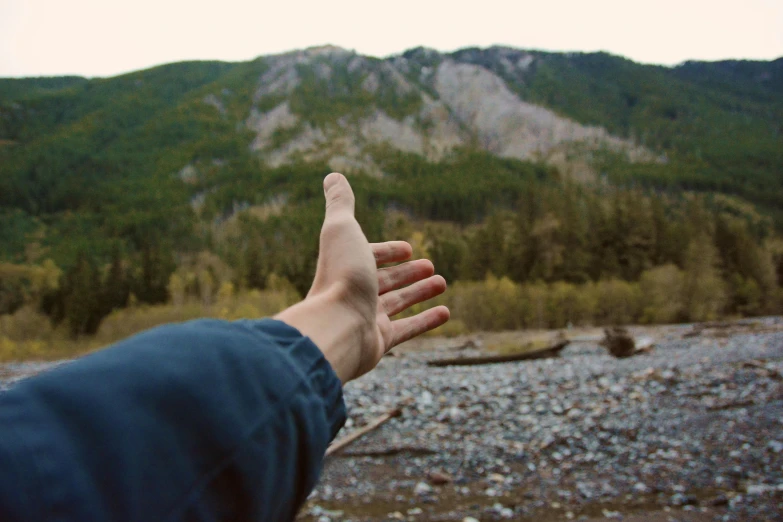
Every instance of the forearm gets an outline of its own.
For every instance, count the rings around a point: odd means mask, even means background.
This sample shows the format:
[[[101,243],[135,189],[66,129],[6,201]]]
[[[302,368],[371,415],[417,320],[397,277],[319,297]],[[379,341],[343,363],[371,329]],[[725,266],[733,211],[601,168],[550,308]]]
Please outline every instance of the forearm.
[[[337,291],[327,291],[317,296],[311,296],[277,314],[275,318],[297,329],[315,343],[340,379],[342,383],[346,383],[356,374],[362,347],[367,342],[363,337],[367,329],[361,327],[367,320],[360,317],[356,312],[343,303]]]
[[[326,446],[344,421],[341,385],[317,348],[293,329],[276,321],[228,323],[216,321],[200,321],[156,329],[17,385],[0,399],[0,459],[17,467],[0,475],[0,510],[13,504],[5,501],[19,491],[30,491],[30,509],[39,509],[44,519],[65,512],[69,520],[212,520],[216,519],[289,520],[315,483]],[[37,518],[32,511],[18,514],[21,521]]]

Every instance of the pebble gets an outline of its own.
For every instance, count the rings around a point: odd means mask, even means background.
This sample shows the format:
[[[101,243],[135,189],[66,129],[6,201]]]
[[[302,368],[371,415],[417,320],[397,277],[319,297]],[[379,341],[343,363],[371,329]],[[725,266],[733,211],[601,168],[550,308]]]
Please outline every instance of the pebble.
[[[448,474],[438,470],[434,470],[429,473],[428,477],[431,484],[436,485],[444,485],[452,482],[453,478]]]
[[[423,482],[418,482],[415,487],[414,490],[414,494],[419,495],[424,495],[429,494],[433,492],[433,488],[427,484]]]

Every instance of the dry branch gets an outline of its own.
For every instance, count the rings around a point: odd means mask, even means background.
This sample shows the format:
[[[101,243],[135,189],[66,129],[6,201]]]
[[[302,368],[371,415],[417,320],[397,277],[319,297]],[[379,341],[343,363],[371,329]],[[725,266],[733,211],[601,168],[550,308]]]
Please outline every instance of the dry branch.
[[[354,451],[344,451],[334,456],[337,457],[392,457],[401,454],[406,454],[410,456],[424,456],[433,455],[439,453],[435,450],[430,448],[417,446],[398,446],[394,447],[391,447],[379,449],[374,449]]]
[[[778,380],[783,380],[783,375],[779,372],[772,368],[768,368],[762,361],[754,360],[742,362],[742,367],[755,369],[766,373],[767,377]]]
[[[397,407],[380,416],[363,427],[330,445],[327,449],[326,456],[332,455],[366,434],[376,429],[392,418],[400,416],[402,412],[401,408]]]
[[[744,407],[753,405],[754,401],[751,399],[740,399],[742,400],[730,401],[722,401],[708,406],[707,410],[711,411],[715,411],[731,409]]]

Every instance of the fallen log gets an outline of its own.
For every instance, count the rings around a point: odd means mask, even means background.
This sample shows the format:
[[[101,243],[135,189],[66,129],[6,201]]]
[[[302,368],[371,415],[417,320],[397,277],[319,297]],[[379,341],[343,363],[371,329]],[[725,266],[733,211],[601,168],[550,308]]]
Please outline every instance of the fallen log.
[[[328,447],[326,452],[326,456],[332,455],[368,433],[376,429],[389,420],[402,414],[402,410],[399,406],[378,417],[363,427],[335,442]]]
[[[428,361],[427,365],[433,367],[460,366],[465,366],[494,364],[555,357],[569,344],[569,341],[563,340],[552,346],[539,350],[516,354],[473,357],[451,358]]]

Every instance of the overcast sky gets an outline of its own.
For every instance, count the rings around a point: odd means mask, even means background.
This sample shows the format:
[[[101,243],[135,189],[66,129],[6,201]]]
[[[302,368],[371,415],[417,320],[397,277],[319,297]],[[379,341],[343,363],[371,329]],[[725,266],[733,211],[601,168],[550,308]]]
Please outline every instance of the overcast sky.
[[[688,59],[713,60],[731,58],[770,59],[783,56],[783,0],[471,0],[406,0],[256,1],[220,0],[202,1],[133,0],[0,0],[0,76],[75,74],[89,76],[107,76],[164,63],[194,59],[247,60],[260,55],[330,43],[370,55],[385,56],[421,45],[447,51],[469,46],[507,45],[522,48],[568,51],[604,50],[646,63],[675,64]]]

